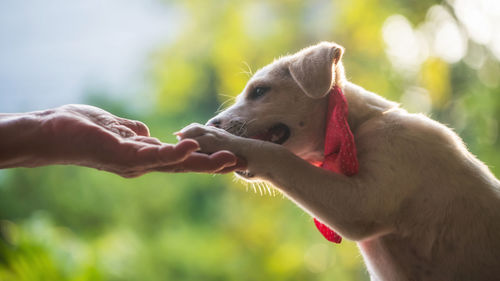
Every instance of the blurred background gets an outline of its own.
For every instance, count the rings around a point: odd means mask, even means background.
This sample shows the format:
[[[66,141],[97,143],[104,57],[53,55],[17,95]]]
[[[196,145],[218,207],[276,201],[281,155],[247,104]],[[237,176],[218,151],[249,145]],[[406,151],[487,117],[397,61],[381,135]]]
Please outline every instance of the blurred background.
[[[422,112],[450,126],[463,138],[470,150],[500,176],[498,121],[500,114],[500,2],[496,0],[411,1],[407,0],[284,0],[270,1],[188,0],[128,0],[28,1],[4,0],[0,3],[0,112],[23,112],[53,107],[68,103],[85,103],[101,107],[119,116],[141,120],[148,124],[153,135],[166,142],[175,142],[173,132],[192,122],[205,122],[221,104],[241,91],[251,72],[279,57],[320,41],[334,41],[346,47],[344,62],[348,79],[387,98],[398,101],[412,112]],[[42,168],[0,170],[0,280],[369,280],[356,245],[348,240],[337,246],[327,242],[315,228],[310,217],[282,196],[265,194],[233,179],[232,175],[219,176],[190,174],[150,174],[132,180],[86,168],[55,166]]]

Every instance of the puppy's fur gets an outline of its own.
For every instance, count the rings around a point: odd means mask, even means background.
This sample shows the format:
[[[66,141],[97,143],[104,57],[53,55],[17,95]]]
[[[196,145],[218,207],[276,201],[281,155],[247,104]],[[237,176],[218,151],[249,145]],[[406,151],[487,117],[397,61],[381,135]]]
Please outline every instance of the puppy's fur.
[[[372,280],[500,280],[500,183],[482,162],[469,153],[460,138],[449,128],[422,115],[410,114],[393,103],[345,80],[341,59],[344,49],[333,43],[324,42],[289,56],[283,57],[258,71],[250,80],[234,104],[209,122],[232,133],[211,126],[191,125],[183,130],[183,137],[198,139],[203,151],[210,153],[225,148],[248,160],[248,171],[242,174],[249,180],[258,179],[270,182],[294,202],[346,238],[357,241]],[[348,121],[356,142],[360,169],[357,175],[348,177],[327,171],[310,164],[322,161],[327,105],[327,94],[334,84],[342,88],[349,105]],[[276,123],[284,123],[290,128],[291,134],[283,145],[248,138],[268,129]],[[260,87],[266,89],[264,94],[255,96],[255,90]]]

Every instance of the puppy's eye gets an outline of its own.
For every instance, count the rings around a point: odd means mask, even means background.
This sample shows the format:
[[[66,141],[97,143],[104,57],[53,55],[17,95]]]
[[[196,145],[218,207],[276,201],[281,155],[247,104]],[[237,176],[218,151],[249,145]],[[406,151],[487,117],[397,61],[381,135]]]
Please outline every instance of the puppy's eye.
[[[255,87],[250,93],[248,96],[249,99],[254,100],[258,99],[265,95],[265,93],[270,89],[267,87]]]

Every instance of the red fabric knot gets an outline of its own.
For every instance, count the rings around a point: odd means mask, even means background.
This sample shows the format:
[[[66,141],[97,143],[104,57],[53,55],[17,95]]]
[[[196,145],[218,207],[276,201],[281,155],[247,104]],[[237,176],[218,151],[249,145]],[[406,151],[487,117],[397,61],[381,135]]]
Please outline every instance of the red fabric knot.
[[[355,143],[353,135],[346,120],[348,115],[348,105],[344,95],[339,87],[335,86],[329,93],[327,119],[325,135],[324,159],[321,165],[322,168],[330,171],[348,176],[351,176],[357,173],[359,168]],[[343,237],[315,218],[314,223],[323,236],[329,241],[336,243],[340,243]]]

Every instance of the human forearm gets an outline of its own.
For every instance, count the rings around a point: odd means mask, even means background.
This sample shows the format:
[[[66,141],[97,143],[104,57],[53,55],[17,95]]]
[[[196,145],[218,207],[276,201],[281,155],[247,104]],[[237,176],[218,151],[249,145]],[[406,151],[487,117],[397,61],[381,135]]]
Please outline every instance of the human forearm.
[[[41,165],[42,159],[40,153],[40,148],[44,146],[45,137],[42,126],[45,121],[49,111],[36,111],[38,112],[5,114],[0,114],[0,168],[21,167],[33,167]]]

